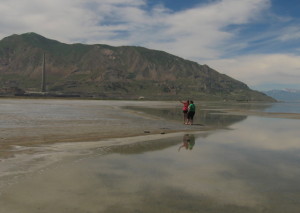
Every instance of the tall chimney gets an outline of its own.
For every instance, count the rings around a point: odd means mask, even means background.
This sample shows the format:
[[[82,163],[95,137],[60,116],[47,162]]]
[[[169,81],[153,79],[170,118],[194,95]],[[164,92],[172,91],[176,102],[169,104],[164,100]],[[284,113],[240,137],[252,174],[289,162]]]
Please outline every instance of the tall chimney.
[[[45,57],[45,53],[43,53],[43,62],[42,75],[42,79],[41,92],[46,92],[46,77],[45,62],[46,64]]]

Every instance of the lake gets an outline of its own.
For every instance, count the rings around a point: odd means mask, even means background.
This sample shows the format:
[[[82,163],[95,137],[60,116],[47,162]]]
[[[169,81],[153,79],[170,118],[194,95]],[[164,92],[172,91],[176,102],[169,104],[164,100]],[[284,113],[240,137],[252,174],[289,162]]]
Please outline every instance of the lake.
[[[18,146],[14,149],[30,149],[32,153],[22,153],[0,161],[0,171],[7,172],[0,175],[0,213],[46,213],[61,212],[65,213],[134,212],[166,212],[179,213],[203,212],[242,213],[247,212],[298,213],[300,209],[300,131],[300,119],[294,119],[266,117],[256,115],[231,115],[221,110],[240,108],[251,111],[289,113],[299,113],[296,106],[284,103],[268,104],[239,104],[201,103],[197,112],[197,125],[190,131],[185,127],[184,131],[161,135],[157,137],[143,136],[104,140],[103,142],[67,143],[44,144],[37,146]],[[171,120],[180,108],[162,109],[143,108],[143,112],[164,117]],[[71,110],[64,115],[68,119],[73,116]],[[202,130],[201,126],[214,126],[214,128]],[[22,116],[28,116],[25,111],[21,111]],[[73,106],[82,102],[72,102]],[[139,106],[130,106],[136,110]],[[57,113],[48,113],[56,117]],[[3,116],[6,110],[1,110]]]

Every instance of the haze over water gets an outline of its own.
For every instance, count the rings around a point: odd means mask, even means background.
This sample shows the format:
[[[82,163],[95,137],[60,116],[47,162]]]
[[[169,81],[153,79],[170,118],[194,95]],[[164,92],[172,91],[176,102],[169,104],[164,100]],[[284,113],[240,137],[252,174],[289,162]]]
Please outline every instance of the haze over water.
[[[300,131],[300,120],[296,119],[261,117],[256,115],[252,116],[225,115],[215,111],[211,111],[203,104],[197,122],[199,130],[204,125],[218,123],[218,129],[208,131],[198,131],[161,135],[159,139],[143,137],[141,139],[131,138],[119,139],[117,143],[88,143],[67,143],[44,145],[36,147],[35,157],[27,163],[32,165],[21,164],[17,167],[11,167],[25,170],[22,174],[14,175],[14,169],[4,170],[5,165],[12,163],[14,158],[0,160],[0,170],[10,172],[9,176],[0,175],[0,212],[7,213],[21,212],[26,213],[43,213],[62,212],[66,213],[99,212],[196,212],[242,212],[266,212],[279,213],[283,212],[298,213],[300,208],[300,153]],[[256,107],[256,110],[267,111],[273,109]],[[210,108],[227,108],[230,106],[214,106]],[[285,112],[282,106],[280,113]],[[36,167],[29,170],[30,166]],[[2,110],[2,115],[6,113]]]

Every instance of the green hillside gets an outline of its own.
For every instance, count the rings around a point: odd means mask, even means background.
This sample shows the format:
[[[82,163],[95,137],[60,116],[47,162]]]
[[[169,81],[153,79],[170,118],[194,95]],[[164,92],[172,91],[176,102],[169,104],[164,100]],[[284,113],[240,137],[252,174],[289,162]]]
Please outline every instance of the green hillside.
[[[275,100],[259,92],[249,89],[247,85],[228,76],[217,72],[206,65],[201,65],[161,51],[152,50],[141,47],[127,46],[115,47],[104,45],[65,44],[54,40],[48,39],[33,32],[20,35],[13,35],[0,40],[0,88],[16,87],[28,91],[39,91],[41,87],[42,63],[43,52],[46,56],[47,89],[49,93],[58,94],[74,94],[82,96],[91,96],[103,98],[135,99],[142,96],[148,99],[159,99],[170,100],[191,98],[195,99],[218,100],[261,101],[273,101]]]

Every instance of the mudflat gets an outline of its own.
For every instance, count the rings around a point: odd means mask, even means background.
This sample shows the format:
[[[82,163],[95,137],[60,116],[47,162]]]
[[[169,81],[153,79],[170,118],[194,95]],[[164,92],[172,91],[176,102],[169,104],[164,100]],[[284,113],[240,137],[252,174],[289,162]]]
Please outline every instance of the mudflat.
[[[197,109],[194,126],[183,125],[180,102],[130,101],[62,100],[32,100],[2,99],[0,103],[0,129],[1,133],[0,166],[0,212],[16,212],[33,213],[64,212],[68,213],[95,212],[119,212],[121,207],[123,212],[242,212],[288,212],[295,213],[299,211],[299,202],[295,202],[299,196],[299,134],[298,105],[293,105],[293,110],[281,109],[281,103],[276,108],[264,103],[214,103],[196,102]]]
[[[0,129],[0,139],[1,157],[13,154],[6,151],[15,146],[29,146],[43,144],[69,142],[79,142],[98,141],[110,138],[118,138],[145,135],[166,134],[178,131],[187,131],[200,130],[200,126],[185,126],[180,122],[175,120],[171,121],[158,116],[146,114],[142,112],[124,108],[125,107],[144,107],[161,109],[162,108],[176,108],[181,113],[181,106],[179,102],[140,101],[112,101],[90,100],[54,100],[32,99],[1,99],[0,106],[0,114],[1,118]],[[181,121],[181,114],[179,114],[180,118],[177,119]]]
[[[118,101],[96,100],[28,99],[1,99],[0,104],[0,115],[1,119],[0,124],[0,157],[10,156],[12,153],[6,151],[15,146],[29,146],[43,144],[69,142],[81,142],[98,141],[111,138],[118,138],[147,135],[149,137],[154,135],[165,134],[176,132],[193,131],[201,131],[215,129],[216,127],[220,128],[220,121],[224,117],[216,117],[210,120],[215,120],[215,123],[207,122],[207,120],[200,120],[207,118],[211,114],[216,114],[238,116],[257,116],[281,118],[287,118],[300,119],[300,113],[273,113],[263,112],[259,110],[253,110],[240,105],[234,107],[223,104],[226,107],[220,108],[221,104],[207,104],[196,100],[196,105],[200,111],[197,112],[195,118],[195,125],[191,126],[183,125],[182,119],[181,104],[177,101]],[[163,112],[160,113],[152,113],[142,112],[145,108]],[[204,115],[200,113],[207,111]],[[222,124],[221,128],[227,126]]]

